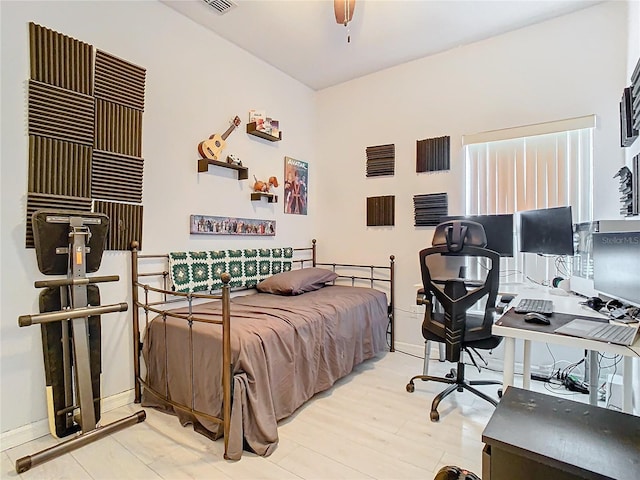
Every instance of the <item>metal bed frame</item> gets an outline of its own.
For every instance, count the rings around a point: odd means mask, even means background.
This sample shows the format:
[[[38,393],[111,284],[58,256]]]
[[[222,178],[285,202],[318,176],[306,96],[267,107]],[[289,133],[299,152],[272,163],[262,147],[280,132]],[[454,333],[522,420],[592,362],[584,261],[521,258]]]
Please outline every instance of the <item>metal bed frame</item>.
[[[222,273],[221,278],[223,285],[219,293],[214,294],[192,293],[183,293],[170,290],[169,281],[168,254],[140,254],[138,250],[139,243],[135,240],[131,245],[131,276],[133,324],[134,382],[135,403],[141,403],[141,395],[142,387],[175,408],[191,414],[196,415],[223,426],[224,446],[224,458],[228,459],[227,454],[230,428],[233,367],[231,363],[231,345],[230,302],[232,290],[229,284],[231,278],[228,273]],[[156,390],[149,385],[141,373],[142,346],[140,328],[140,310],[144,311],[145,330],[150,321],[149,314],[160,315],[164,318],[171,317],[185,320],[189,325],[190,376],[192,385],[194,377],[193,344],[193,322],[200,322],[222,325],[222,347],[223,365],[222,378],[223,400],[222,417],[216,417],[193,408],[194,402],[193,398],[190,406],[181,404],[169,399],[167,394]],[[391,352],[395,351],[394,322],[394,279],[395,257],[391,254],[388,266],[329,263],[319,263],[316,259],[316,240],[313,238],[311,247],[294,248],[293,264],[300,268],[307,266],[330,268],[339,276],[336,280],[349,279],[353,287],[358,282],[368,282],[372,289],[377,282],[389,283],[388,307],[389,325],[387,331],[389,348]],[[222,320],[197,317],[193,313],[194,300],[199,301],[221,300],[222,304]],[[140,272],[140,263],[145,260],[162,262],[167,266],[160,271]],[[161,306],[178,302],[186,303],[188,307],[188,314],[171,312]],[[340,269],[367,269],[370,274],[340,274]],[[145,282],[147,278],[159,278],[162,288],[152,286]],[[237,287],[232,291],[251,290],[246,287]],[[150,301],[150,295],[159,296],[160,300]],[[143,296],[142,301],[139,294],[142,290]],[[169,391],[166,384],[164,390]]]

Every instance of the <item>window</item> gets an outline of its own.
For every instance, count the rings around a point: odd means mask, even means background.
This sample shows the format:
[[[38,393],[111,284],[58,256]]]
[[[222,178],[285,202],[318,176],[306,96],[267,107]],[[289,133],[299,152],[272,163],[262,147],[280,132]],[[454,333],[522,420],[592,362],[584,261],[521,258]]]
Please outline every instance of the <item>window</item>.
[[[595,115],[464,136],[466,197],[465,207],[467,215],[513,213],[517,211],[571,205],[574,223],[593,220],[592,193],[592,146]],[[547,258],[518,254],[512,259],[503,259],[502,271],[507,275],[516,272],[539,281],[549,280],[559,274],[570,275],[569,268],[563,268],[562,259],[555,259],[555,265]]]

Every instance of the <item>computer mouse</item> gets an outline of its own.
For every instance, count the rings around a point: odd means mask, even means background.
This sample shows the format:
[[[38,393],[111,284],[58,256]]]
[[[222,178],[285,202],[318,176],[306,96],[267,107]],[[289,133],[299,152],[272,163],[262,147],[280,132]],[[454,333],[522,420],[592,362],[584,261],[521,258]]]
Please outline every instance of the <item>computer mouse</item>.
[[[525,314],[524,317],[525,322],[546,325],[550,325],[550,319],[544,315],[539,313],[533,312],[532,312]]]

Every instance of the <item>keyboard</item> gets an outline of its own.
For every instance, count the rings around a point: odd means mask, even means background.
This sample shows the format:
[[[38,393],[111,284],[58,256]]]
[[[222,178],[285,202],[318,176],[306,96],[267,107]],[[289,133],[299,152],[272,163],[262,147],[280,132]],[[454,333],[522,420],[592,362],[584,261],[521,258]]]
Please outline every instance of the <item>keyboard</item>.
[[[515,309],[515,313],[528,313],[533,312],[538,313],[549,316],[553,313],[553,302],[549,300],[523,298],[519,302]]]
[[[631,345],[637,333],[637,328],[611,324],[605,324],[599,327],[598,327],[589,333],[589,337],[593,339],[623,345]]]
[[[616,325],[607,323],[581,319],[575,319],[556,329],[555,333],[616,344],[629,346],[632,345],[638,332],[639,325],[631,326]]]

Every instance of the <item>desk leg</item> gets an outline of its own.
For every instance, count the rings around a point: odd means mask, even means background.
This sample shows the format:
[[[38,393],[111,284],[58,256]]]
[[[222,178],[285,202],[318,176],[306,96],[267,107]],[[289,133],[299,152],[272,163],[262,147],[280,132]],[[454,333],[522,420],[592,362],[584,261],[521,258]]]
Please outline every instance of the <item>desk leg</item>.
[[[632,396],[633,374],[633,361],[632,357],[628,356],[623,356],[623,401],[622,408],[623,412],[631,414],[633,413]]]
[[[506,391],[507,387],[513,385],[514,381],[515,350],[515,338],[511,337],[505,337],[505,355],[504,362],[503,385],[503,392]]]
[[[527,340],[524,340],[523,361],[523,389],[530,390],[531,372],[531,341]]]
[[[598,369],[598,351],[589,351],[588,356],[589,354],[589,404],[597,406],[598,404]]]

